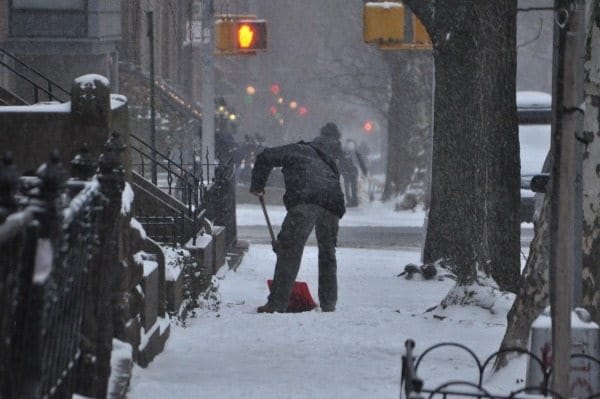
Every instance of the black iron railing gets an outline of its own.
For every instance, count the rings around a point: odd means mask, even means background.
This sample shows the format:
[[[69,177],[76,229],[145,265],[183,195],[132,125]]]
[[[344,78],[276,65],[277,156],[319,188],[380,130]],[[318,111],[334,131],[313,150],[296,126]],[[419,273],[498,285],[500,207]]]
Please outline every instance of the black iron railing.
[[[31,100],[35,103],[46,100],[51,101],[64,102],[70,100],[70,93],[65,89],[42,74],[42,73],[20,60],[11,53],[0,47],[0,65],[10,72],[31,88],[32,92]]]
[[[529,395],[540,395],[545,397],[564,398],[550,389],[552,370],[546,366],[542,360],[531,352],[521,348],[510,348],[495,352],[482,361],[471,349],[464,345],[450,342],[439,343],[424,350],[417,358],[414,353],[415,342],[409,339],[405,343],[405,354],[402,358],[401,385],[400,398],[441,398],[445,399],[464,398],[497,399],[524,399]],[[493,367],[494,362],[497,357],[505,353],[514,353],[528,356],[530,360],[540,367],[540,371],[543,377],[541,385],[535,386],[529,386],[507,393],[499,394],[495,392],[490,392],[484,385],[484,374]],[[478,377],[476,381],[458,380],[447,381],[435,387],[427,386],[426,381],[418,375],[418,369],[429,353],[444,348],[457,348],[466,353],[473,359]],[[600,368],[600,359],[584,354],[573,354],[570,358],[588,362],[588,366],[594,364]],[[600,398],[600,392],[589,392],[589,395],[580,398],[587,399]]]
[[[133,162],[132,166],[136,172],[148,180],[155,182],[156,186],[165,192],[181,201],[188,209],[191,216],[193,209],[197,209],[205,194],[205,186],[203,180],[203,172],[201,166],[195,162],[185,164],[181,158],[179,163],[154,148],[137,136],[129,134],[134,144],[130,147],[132,151],[132,155],[137,154],[137,162]],[[153,170],[156,170],[157,176],[152,176]]]
[[[0,168],[0,295],[0,398],[70,398],[74,392],[87,393],[92,391],[103,392],[108,381],[112,340],[112,329],[106,338],[97,332],[108,326],[112,327],[112,278],[120,279],[113,266],[116,262],[109,257],[119,253],[115,247],[124,182],[123,171],[117,153],[120,147],[113,137],[105,147],[106,151],[100,159],[100,168],[96,179],[89,180],[94,171],[84,180],[77,178],[69,179],[56,154],[36,172],[36,176],[18,177],[11,159],[6,155]],[[81,164],[73,162],[73,169],[81,168]]]
[[[185,212],[179,209],[172,209],[171,214],[166,216],[148,215],[135,215],[147,231],[149,235],[159,242],[183,244],[183,240],[186,236],[186,220],[192,224],[192,232],[193,245],[195,242],[196,234],[200,227],[205,208],[205,199],[207,188],[203,176],[202,164],[195,162],[185,164],[181,155],[180,162],[176,162],[164,154],[151,148],[151,146],[135,135],[129,134],[134,144],[129,147],[133,155],[137,155],[137,162],[132,163],[133,169],[147,180],[155,184],[157,188],[181,202],[185,208]],[[192,154],[192,160],[197,158]]]

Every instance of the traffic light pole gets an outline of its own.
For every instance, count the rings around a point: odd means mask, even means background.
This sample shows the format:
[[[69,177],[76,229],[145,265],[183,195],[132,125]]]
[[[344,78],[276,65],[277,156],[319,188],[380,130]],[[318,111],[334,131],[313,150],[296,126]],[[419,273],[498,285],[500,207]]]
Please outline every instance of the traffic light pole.
[[[202,0],[202,18],[201,49],[202,73],[202,162],[207,162],[207,178],[214,177],[215,147],[215,126],[214,117],[215,113],[214,96],[214,34],[214,0]]]

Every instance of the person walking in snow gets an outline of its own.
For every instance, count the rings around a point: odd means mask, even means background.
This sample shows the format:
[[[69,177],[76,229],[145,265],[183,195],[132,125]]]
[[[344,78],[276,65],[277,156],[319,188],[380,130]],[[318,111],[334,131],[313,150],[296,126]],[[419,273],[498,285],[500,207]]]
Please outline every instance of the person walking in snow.
[[[344,195],[341,189],[340,176],[336,161],[341,155],[340,133],[336,125],[330,122],[323,126],[318,137],[309,142],[300,142],[276,147],[266,148],[257,156],[252,173],[250,192],[259,197],[264,196],[265,183],[274,167],[282,167],[285,189],[283,199],[287,212],[278,235],[275,249],[277,257],[271,291],[266,304],[257,308],[258,313],[286,312],[292,288],[298,273],[305,244],[313,228],[315,230],[319,253],[318,257],[319,277],[318,295],[322,312],[335,311],[337,299],[337,275],[336,246],[340,220],[345,212]]]
[[[349,207],[355,207],[359,205],[358,194],[358,185],[359,167],[364,176],[368,175],[366,165],[361,155],[357,150],[355,141],[351,139],[347,139],[343,147],[343,154],[340,160],[339,165],[340,171],[344,181],[344,190],[346,197],[346,205]]]

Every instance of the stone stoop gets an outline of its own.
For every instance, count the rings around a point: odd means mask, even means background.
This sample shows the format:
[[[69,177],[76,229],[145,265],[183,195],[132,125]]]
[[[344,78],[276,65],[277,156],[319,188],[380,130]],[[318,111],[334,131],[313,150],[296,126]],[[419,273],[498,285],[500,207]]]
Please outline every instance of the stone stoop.
[[[211,273],[214,275],[226,262],[227,249],[226,236],[225,232],[226,230],[224,226],[213,226],[212,229],[211,234],[214,240],[213,255],[213,265]]]
[[[193,263],[189,274],[193,277],[190,283],[191,294],[195,299],[199,296],[201,292],[205,290],[210,280],[209,276],[212,274],[214,254],[214,246],[215,244],[214,237],[208,234],[205,234],[197,236],[195,246],[191,240],[183,247],[190,252]]]
[[[142,326],[147,333],[156,322],[158,316],[159,288],[159,273],[158,262],[155,261],[152,255],[141,252],[136,254],[135,261],[143,265],[143,274],[141,286],[144,298],[144,301],[142,313]]]
[[[133,354],[132,352],[133,359],[136,363],[138,361],[139,353],[139,348],[141,341],[141,336],[142,334],[140,317],[134,317],[130,319],[125,323],[124,337],[127,342],[132,346]]]
[[[243,240],[237,239],[232,249],[232,251],[227,253],[226,259],[230,270],[238,271],[237,269],[241,263],[244,255],[249,249],[251,243],[247,240]]]
[[[184,285],[184,276],[185,270],[180,273],[172,280],[167,278],[166,283],[166,289],[167,311],[171,313],[176,313],[180,308],[183,301]]]
[[[166,305],[167,311],[171,314],[178,314],[184,300],[184,295],[186,288],[186,280],[189,275],[196,272],[194,269],[197,263],[191,253],[185,249],[169,250],[171,255],[167,263],[166,270],[166,282],[165,286],[166,294]]]
[[[170,334],[170,321],[167,319],[158,318],[150,330],[141,336],[141,342],[139,347],[138,364],[144,368],[148,366],[157,355],[161,353]]]

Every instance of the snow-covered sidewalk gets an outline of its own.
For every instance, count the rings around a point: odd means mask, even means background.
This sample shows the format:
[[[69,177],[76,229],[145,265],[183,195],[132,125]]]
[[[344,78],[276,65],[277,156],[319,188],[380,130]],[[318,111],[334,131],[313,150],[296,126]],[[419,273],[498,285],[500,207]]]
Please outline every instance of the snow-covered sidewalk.
[[[346,213],[340,221],[340,226],[345,227],[368,226],[391,227],[422,227],[424,222],[426,212],[421,209],[413,211],[405,211],[397,212],[393,211],[394,202],[383,203],[379,201],[375,201],[370,203],[366,203],[358,207],[347,208]],[[265,225],[265,220],[260,205],[258,204],[238,204],[236,213],[237,219],[238,226],[248,226]],[[279,205],[267,205],[267,209],[271,223],[276,226],[280,226],[286,214],[285,206]]]
[[[353,249],[338,249],[339,300],[336,313],[322,313],[317,310],[300,314],[256,314],[256,307],[264,303],[268,292],[266,282],[272,275],[275,258],[269,245],[252,245],[236,272],[222,267],[218,276],[220,303],[218,311],[198,308],[198,317],[189,320],[187,327],[173,326],[165,351],[154,360],[147,369],[135,368],[129,397],[133,399],[176,398],[398,398],[401,358],[406,338],[416,340],[417,351],[442,341],[455,341],[468,345],[482,358],[497,350],[504,331],[510,298],[500,297],[493,312],[471,307],[447,310],[442,314],[425,310],[437,304],[453,285],[451,278],[440,281],[408,280],[397,276],[408,262],[419,263],[419,251],[404,251]],[[454,349],[434,353],[418,370],[427,386],[458,378],[475,380],[478,374],[472,359]],[[524,363],[520,361],[498,375],[493,375],[487,386],[507,392],[521,384],[517,380],[524,377]],[[307,281],[315,298],[317,287],[317,251],[315,247],[306,247],[298,280]]]

